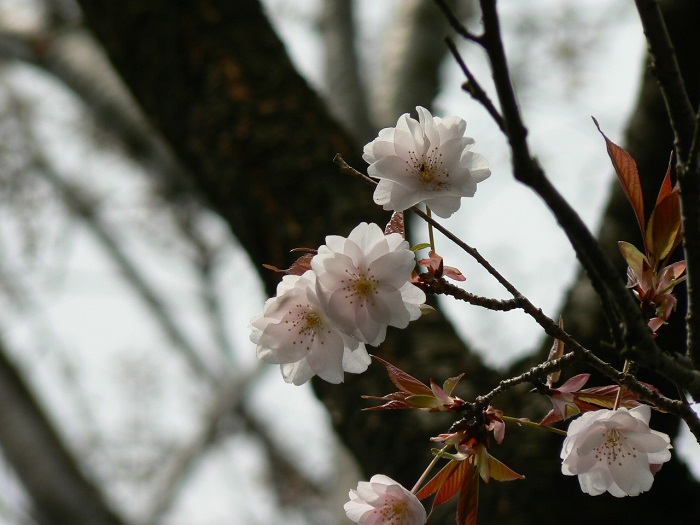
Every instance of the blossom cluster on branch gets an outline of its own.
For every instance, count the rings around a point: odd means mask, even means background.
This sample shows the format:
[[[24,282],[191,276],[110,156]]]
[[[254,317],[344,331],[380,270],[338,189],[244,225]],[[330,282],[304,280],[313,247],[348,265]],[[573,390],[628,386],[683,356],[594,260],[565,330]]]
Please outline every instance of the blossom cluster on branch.
[[[252,320],[251,341],[257,344],[257,357],[267,362],[280,364],[284,380],[299,386],[315,375],[331,383],[342,383],[345,372],[360,373],[366,370],[370,361],[365,344],[378,345],[385,340],[388,325],[403,328],[421,315],[420,305],[425,302],[425,293],[408,282],[415,263],[415,256],[399,233],[386,235],[378,225],[361,223],[347,237],[329,236],[310,261],[310,268],[299,275],[292,273],[284,276],[277,290],[277,295],[266,302],[262,313]],[[299,272],[306,267],[299,264],[294,271]]]
[[[426,293],[446,293],[497,310],[496,301],[451,292],[456,287],[434,286],[448,277],[462,282],[466,278],[435,252],[430,212],[448,218],[461,207],[461,198],[475,196],[477,184],[491,175],[486,158],[471,150],[475,140],[464,136],[466,122],[459,117],[434,118],[427,109],[417,106],[418,120],[402,114],[395,127],[383,129],[363,150],[369,177],[375,183],[374,202],[395,213],[384,231],[378,224],[359,223],[347,237],[329,235],[317,250],[308,250],[286,271],[275,296],[266,302],[262,313],[251,320],[251,339],[257,346],[257,356],[264,361],[280,365],[284,380],[299,386],[315,376],[331,383],[342,383],[345,372],[363,373],[372,361],[365,345],[379,346],[384,340],[389,326],[403,328],[426,312]],[[492,392],[469,403],[453,393],[464,373],[448,379],[441,386],[431,379],[428,385],[379,357],[397,391],[380,396],[363,396],[381,403],[369,410],[413,409],[457,415],[448,432],[430,438],[442,446],[411,491],[381,473],[351,490],[344,511],[358,525],[421,525],[429,518],[421,501],[432,497],[432,509],[458,494],[457,523],[476,523],[480,480],[512,481],[525,478],[490,454],[494,444],[503,442],[507,423],[563,434],[561,471],[564,475],[577,476],[583,492],[592,495],[635,496],[650,489],[660,467],[671,458],[669,436],[650,428],[651,401],[618,384],[584,388],[591,375],[579,374],[557,386],[563,363],[568,361],[564,341],[557,338],[546,362],[520,376],[504,381]],[[628,287],[632,289],[653,336],[669,318],[675,307],[674,287],[684,280],[685,262],[669,263],[669,257],[681,240],[678,193],[667,174],[647,224],[641,203],[641,186],[633,159],[605,136],[608,152],[638,219],[644,240],[644,253],[625,241],[619,245],[628,265]],[[491,404],[506,388],[525,382],[532,382],[535,391],[548,397],[554,406],[540,423],[507,415]],[[426,209],[430,242],[410,248],[405,238],[402,212],[420,205]],[[640,388],[660,396],[654,386],[635,381]],[[542,313],[533,306],[528,312],[542,324]],[[416,260],[416,251],[430,247],[428,257]],[[508,284],[518,305],[527,300]],[[566,431],[552,425],[572,419]],[[613,372],[607,375],[619,382],[619,372],[605,363]],[[442,461],[442,468],[428,480],[429,473]],[[631,363],[627,360],[622,374],[628,374]],[[548,330],[558,325],[547,319]],[[563,334],[563,321],[557,327]]]

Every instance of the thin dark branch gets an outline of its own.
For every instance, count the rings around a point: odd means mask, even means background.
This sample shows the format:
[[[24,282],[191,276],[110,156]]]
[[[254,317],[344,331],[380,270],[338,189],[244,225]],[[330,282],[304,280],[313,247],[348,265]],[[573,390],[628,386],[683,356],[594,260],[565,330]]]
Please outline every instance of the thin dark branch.
[[[637,8],[644,30],[650,53],[653,59],[653,70],[658,82],[675,136],[675,145],[679,163],[683,164],[687,161],[694,130],[694,113],[679,66],[674,48],[669,36],[661,11],[658,0],[634,0]]]
[[[450,51],[460,67],[464,74],[468,78],[466,82],[462,84],[462,88],[466,91],[477,101],[482,105],[491,116],[502,132],[506,134],[505,124],[501,115],[487,94],[476,79],[464,61],[456,47],[455,43],[448,36],[445,41]]]
[[[556,371],[560,370],[565,366],[569,364],[577,358],[575,352],[571,352],[558,359],[542,363],[533,367],[523,374],[500,381],[497,387],[496,387],[486,394],[475,398],[475,405],[478,407],[486,407],[492,399],[510,389],[520,384],[527,383]]]
[[[687,327],[687,355],[693,359],[695,368],[700,369],[700,297],[700,285],[696,280],[700,274],[700,168],[697,161],[698,121],[690,101],[673,45],[670,39],[659,4],[657,0],[635,0],[653,62],[653,71],[656,76],[674,134],[677,159],[677,172],[681,198],[685,256],[687,267],[688,313],[686,321]]]
[[[531,187],[546,203],[567,235],[591,281],[602,301],[612,329],[616,344],[620,351],[633,352],[640,357],[640,364],[654,368],[652,362],[663,360],[664,356],[652,338],[637,305],[598,243],[580,218],[547,178],[536,160],[531,156],[527,142],[527,130],[523,124],[511,81],[500,32],[500,26],[494,0],[481,0],[485,30],[483,38],[484,45],[491,62],[494,79],[505,121],[512,153],[513,168],[516,179]],[[676,361],[666,371],[673,369],[673,377],[667,376],[672,381],[680,381],[679,385],[687,389],[690,385],[684,383],[685,379],[691,382],[695,397],[700,391],[699,374],[685,368],[687,364]]]
[[[443,12],[446,18],[455,32],[466,39],[480,44],[480,36],[474,34],[467,29],[461,22],[446,3],[444,0],[436,0],[436,3]]]
[[[682,223],[684,236],[683,243],[686,261],[687,281],[688,311],[686,319],[687,339],[687,356],[691,358],[696,369],[700,369],[700,285],[696,279],[700,274],[700,126],[700,109],[695,118],[695,127],[687,161],[677,171],[679,175],[678,179],[681,189],[680,194],[682,210]]]
[[[513,299],[509,300],[501,300],[479,296],[473,294],[463,289],[449,283],[443,278],[438,278],[429,273],[423,273],[421,276],[421,283],[419,286],[427,293],[438,295],[447,295],[459,300],[494,311],[508,311],[522,307],[519,302]]]
[[[32,153],[35,170],[57,193],[69,212],[81,220],[100,243],[137,295],[143,302],[175,348],[181,352],[193,370],[209,382],[215,382],[217,378],[205,363],[195,346],[181,329],[168,310],[165,302],[161,297],[150,285],[148,281],[115,234],[103,220],[96,206],[88,196],[76,185],[67,180],[52,167],[49,161],[38,148],[33,148]],[[26,103],[15,96],[13,108],[17,115],[22,131],[26,135],[27,144],[36,144],[37,140],[27,120],[28,116],[24,114],[27,110]]]
[[[474,248],[467,244],[438,222],[415,206],[410,210],[430,224],[472,257],[494,277],[511,294],[520,307],[538,323],[547,334],[562,341],[582,359],[614,381],[621,382],[625,378],[624,374],[596,356],[593,352],[584,347],[554,321],[547,316],[524,296]],[[634,341],[640,344],[626,347],[626,354],[622,357],[628,357],[656,371],[674,383],[681,386],[697,399],[700,394],[700,373],[692,369],[688,364],[663,353],[650,338],[647,326],[641,322],[643,329],[642,335],[636,334]],[[343,173],[353,176],[372,186],[376,185],[375,181],[351,167],[343,159],[338,153],[333,160]],[[666,398],[648,389],[633,379],[637,383],[628,388],[635,392],[656,403],[666,403]],[[694,418],[687,419],[688,425],[698,431],[697,437],[700,441],[700,420],[696,422],[697,416],[677,407],[671,410],[666,405],[664,408],[684,418]],[[635,316],[640,317],[636,306],[624,287],[625,296],[633,306]],[[592,240],[598,250],[599,246]]]

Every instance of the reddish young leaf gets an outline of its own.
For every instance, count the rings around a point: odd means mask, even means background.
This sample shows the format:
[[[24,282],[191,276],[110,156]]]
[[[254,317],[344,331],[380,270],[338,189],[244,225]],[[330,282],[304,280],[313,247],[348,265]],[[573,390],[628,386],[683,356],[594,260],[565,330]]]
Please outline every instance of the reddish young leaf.
[[[442,485],[438,491],[433,502],[432,509],[449,500],[461,489],[463,489],[465,479],[472,477],[478,478],[472,464],[469,460],[457,461],[457,465],[454,469],[452,473]]]
[[[434,396],[431,389],[423,383],[397,367],[376,356],[371,356],[375,359],[381,362],[386,368],[392,382],[396,387],[405,392],[416,395]]]
[[[477,525],[478,506],[479,486],[479,478],[474,471],[472,475],[465,477],[463,483],[459,498],[457,514],[457,525]]]
[[[624,192],[632,206],[638,222],[643,239],[645,239],[645,225],[644,208],[642,190],[636,163],[629,153],[625,150],[611,141],[602,131],[596,119],[593,118],[595,125],[605,140],[608,153]]]
[[[612,408],[614,404],[619,389],[619,385],[604,385],[606,386],[593,387],[582,390],[576,393],[575,400],[576,403],[582,411],[596,410],[601,407],[604,408]],[[642,404],[638,395],[625,388],[620,400],[620,406],[627,408],[633,408]],[[653,390],[657,392],[657,389],[651,385],[646,383],[641,383]]]
[[[524,476],[517,473],[501,462],[497,459],[486,452],[490,477],[498,481],[509,481],[519,479],[524,479]]]
[[[656,201],[656,205],[664,199],[669,194],[673,191],[671,182],[672,164],[674,155],[672,151],[669,161],[669,164],[663,181]]]
[[[281,269],[273,265],[263,264],[266,269],[280,273],[284,273],[288,275],[302,275],[307,271],[311,269],[311,260],[316,254],[318,250],[307,248],[297,248],[291,252],[305,251],[308,252],[300,257],[287,269]]]
[[[618,241],[618,245],[623,257],[634,274],[636,278],[636,281],[640,281],[642,277],[645,257],[634,245],[625,241]]]
[[[437,409],[443,405],[443,402],[438,399],[434,396],[416,395],[411,395],[406,398],[406,402],[410,404],[412,408],[420,408]]]
[[[426,498],[438,491],[450,477],[462,461],[455,460],[453,459],[448,462],[435,476],[416,493],[416,497],[421,500]]]
[[[380,401],[384,401],[384,404],[372,407],[363,408],[363,410],[369,411],[372,410],[387,410],[406,409],[415,408],[405,401],[407,394],[403,392],[395,392],[382,397],[366,395],[360,396],[364,399],[368,399]]]
[[[652,259],[653,259],[652,266],[656,269],[656,264],[660,263],[677,247],[681,240],[681,222],[680,199],[679,194],[675,191],[671,191],[660,201],[658,201],[650,217],[647,230],[647,246]]]
[[[384,232],[385,235],[388,235],[392,233],[400,233],[405,239],[404,213],[403,211],[395,211],[392,216],[389,222],[386,226]]]
[[[443,387],[444,391],[450,396],[455,387],[459,382],[465,374],[463,373],[458,376],[449,378],[444,382]]]

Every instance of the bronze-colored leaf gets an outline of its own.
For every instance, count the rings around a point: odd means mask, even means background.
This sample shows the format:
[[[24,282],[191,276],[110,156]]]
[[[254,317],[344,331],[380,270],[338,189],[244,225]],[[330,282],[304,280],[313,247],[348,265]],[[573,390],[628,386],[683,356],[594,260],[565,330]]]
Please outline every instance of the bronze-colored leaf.
[[[453,470],[451,474],[441,486],[436,495],[433,505],[433,509],[439,505],[449,500],[459,491],[463,488],[465,479],[473,477],[478,479],[472,463],[468,460],[457,461],[457,465]]]
[[[472,474],[464,478],[462,488],[460,492],[457,515],[457,525],[477,525],[478,507],[479,485],[479,478],[474,471]]]
[[[608,153],[612,162],[621,185],[626,196],[632,206],[638,222],[643,239],[645,239],[645,222],[643,198],[641,184],[635,160],[631,156],[627,151],[610,140],[602,131],[596,119],[593,118],[595,125],[605,140]]]
[[[457,460],[450,460],[437,474],[416,493],[416,497],[421,500],[426,498],[438,491],[451,475],[461,462]]]
[[[414,377],[388,362],[376,356],[371,356],[375,359],[381,362],[386,368],[392,382],[396,387],[405,392],[416,395],[434,396],[432,390],[426,385]]]
[[[658,263],[660,263],[677,247],[681,240],[681,220],[680,199],[679,194],[675,191],[671,191],[660,201],[658,201],[651,215],[647,230],[647,244],[650,255],[653,261],[651,267],[656,268]]]
[[[392,233],[399,233],[405,238],[404,211],[395,211],[392,216],[389,222],[386,226],[384,232],[385,235],[388,235]]]
[[[444,391],[449,395],[451,395],[453,390],[465,374],[463,373],[458,376],[449,378],[444,382],[443,387]]]

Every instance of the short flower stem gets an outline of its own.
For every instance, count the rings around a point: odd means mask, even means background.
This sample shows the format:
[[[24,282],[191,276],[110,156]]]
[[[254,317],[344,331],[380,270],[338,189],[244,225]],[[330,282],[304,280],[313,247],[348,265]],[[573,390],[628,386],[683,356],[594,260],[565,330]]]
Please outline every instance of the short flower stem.
[[[624,390],[624,386],[620,385],[613,405],[612,410],[618,410]],[[628,372],[632,363],[630,360],[625,360],[623,371],[623,374],[629,373]]]
[[[563,430],[549,426],[541,425],[532,421],[517,418],[503,415],[501,418],[504,421],[515,423],[519,425],[527,426],[544,430],[566,436],[567,432]]]
[[[434,235],[433,226],[431,222],[428,222],[429,243],[431,251],[435,252],[435,248]],[[432,218],[432,215],[431,210],[427,205],[426,208],[426,214],[427,216]]]
[[[435,454],[431,462],[422,474],[414,486],[411,490],[411,493],[416,494],[423,483],[431,471],[445,452],[449,449],[451,445],[447,445]]]

